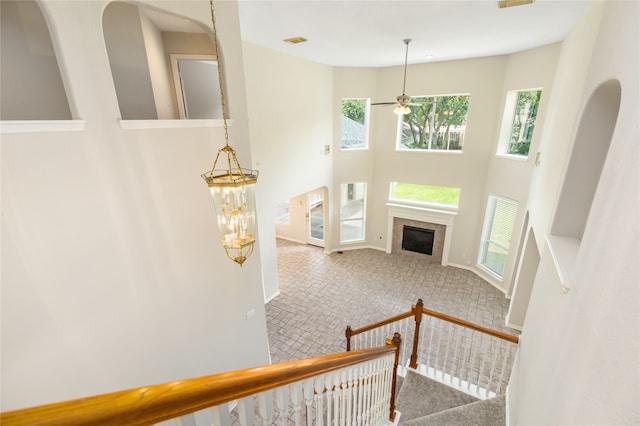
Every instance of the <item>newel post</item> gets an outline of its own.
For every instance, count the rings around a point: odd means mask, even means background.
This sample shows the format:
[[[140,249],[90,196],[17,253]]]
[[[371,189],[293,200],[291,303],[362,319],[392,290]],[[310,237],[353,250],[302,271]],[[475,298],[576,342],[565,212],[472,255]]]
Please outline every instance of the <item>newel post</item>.
[[[353,332],[350,325],[349,324],[346,328],[345,332],[346,342],[346,350],[348,353],[351,349],[350,340]]]
[[[410,358],[410,362],[409,366],[414,369],[417,368],[417,358],[419,339],[420,328],[422,317],[423,303],[423,299],[418,299],[417,303],[414,305],[412,307],[415,323],[415,328],[413,340],[413,345],[411,354]]]
[[[395,418],[395,396],[396,392],[397,370],[399,361],[399,357],[401,342],[401,336],[399,332],[395,332],[392,339],[386,338],[386,345],[391,346],[395,346],[395,357],[393,370],[392,385],[390,400],[390,414],[389,419],[392,423]]]

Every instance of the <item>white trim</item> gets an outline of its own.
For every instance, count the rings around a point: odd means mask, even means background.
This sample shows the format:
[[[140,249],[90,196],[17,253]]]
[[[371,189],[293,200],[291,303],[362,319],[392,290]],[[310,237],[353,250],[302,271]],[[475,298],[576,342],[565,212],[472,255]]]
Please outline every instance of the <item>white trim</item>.
[[[561,286],[564,292],[568,292],[572,287],[569,281],[571,275],[574,268],[575,261],[582,241],[576,238],[553,235],[547,235],[546,240],[547,244],[559,277]]]
[[[84,120],[26,120],[4,121],[0,121],[0,134],[28,133],[59,132],[68,131],[83,131],[85,127],[86,121]]]
[[[454,220],[457,213],[455,212],[412,206],[390,203],[386,203],[388,210],[388,216],[387,239],[386,252],[390,254],[392,250],[393,232],[393,218],[399,218],[445,225],[445,234],[442,258],[441,262],[442,266],[447,266],[453,231]]]
[[[147,129],[184,128],[215,127],[224,127],[224,120],[220,119],[186,119],[164,120],[124,120],[120,119],[119,121],[121,128],[126,130]],[[234,120],[227,120],[227,124],[230,128]]]
[[[265,299],[264,303],[266,304],[273,300],[273,299],[279,295],[280,295],[280,291],[279,290],[267,298]]]

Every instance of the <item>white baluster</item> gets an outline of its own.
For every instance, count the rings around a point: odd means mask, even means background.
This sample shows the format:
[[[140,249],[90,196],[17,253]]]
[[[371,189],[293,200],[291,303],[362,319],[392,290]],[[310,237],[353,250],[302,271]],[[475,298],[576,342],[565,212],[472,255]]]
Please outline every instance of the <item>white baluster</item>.
[[[294,421],[296,426],[301,426],[302,424],[301,418],[302,398],[302,382],[296,382],[291,384],[289,388],[290,390],[290,396],[294,411]]]
[[[316,426],[324,426],[324,404],[325,392],[324,394],[325,386],[325,379],[324,375],[320,375],[315,377],[313,381],[314,383],[314,393],[316,405],[315,409],[316,419]]]
[[[254,415],[253,400],[250,396],[246,398],[242,398],[237,400],[238,406],[237,404],[238,418],[239,422],[241,426],[248,426],[253,425]]]
[[[275,390],[276,404],[279,414],[279,422],[281,426],[287,426],[288,422],[288,409],[289,393],[289,389],[286,385],[281,387]]]
[[[344,426],[347,424],[347,410],[348,390],[348,368],[346,368],[341,370],[340,375],[341,384],[340,385],[340,420],[339,425]]]
[[[363,399],[364,387],[364,365],[365,364],[361,363],[356,366],[357,382],[357,399],[355,399],[356,409],[356,424],[361,426],[362,422]]]
[[[311,378],[303,381],[303,392],[304,400],[306,407],[306,420],[307,426],[313,426],[313,415],[312,406],[314,398],[314,380],[315,379]]]
[[[231,421],[228,404],[225,403],[211,408],[212,412],[212,422],[213,426],[231,426]]]
[[[258,413],[263,425],[272,425],[273,405],[273,400],[272,393],[269,391],[265,392],[262,392],[257,395],[258,405]]]

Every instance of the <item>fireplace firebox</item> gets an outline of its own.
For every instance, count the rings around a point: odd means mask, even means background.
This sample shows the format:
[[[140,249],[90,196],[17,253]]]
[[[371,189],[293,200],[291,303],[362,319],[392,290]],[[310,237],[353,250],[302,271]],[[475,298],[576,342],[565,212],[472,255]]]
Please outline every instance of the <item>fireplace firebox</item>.
[[[402,249],[404,250],[431,255],[432,255],[435,230],[421,228],[405,225],[403,226]]]

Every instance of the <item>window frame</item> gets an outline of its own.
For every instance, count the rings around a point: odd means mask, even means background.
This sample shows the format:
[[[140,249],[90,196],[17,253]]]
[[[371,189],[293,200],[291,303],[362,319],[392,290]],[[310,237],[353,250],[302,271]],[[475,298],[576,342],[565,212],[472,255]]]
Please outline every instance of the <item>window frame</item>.
[[[411,101],[413,102],[421,99],[428,98],[458,97],[463,96],[467,96],[467,106],[465,115],[464,124],[460,125],[463,129],[461,138],[462,142],[459,149],[446,149],[424,148],[407,148],[402,143],[403,125],[405,122],[405,118],[408,115],[399,115],[398,119],[396,132],[395,151],[400,152],[424,153],[422,152],[445,154],[455,154],[460,155],[464,153],[464,145],[466,133],[466,127],[468,122],[469,108],[471,97],[471,93],[455,93],[451,94],[441,94],[431,95],[413,96]],[[415,106],[410,107],[415,109]]]
[[[503,280],[506,266],[510,251],[518,213],[519,203],[515,200],[493,194],[491,194],[487,197],[487,201],[478,250],[477,261],[477,265],[484,270]],[[510,233],[508,246],[505,247],[501,242],[495,240],[492,236],[493,226],[495,221],[498,201],[505,202],[514,206],[515,210],[513,213],[513,222]],[[494,269],[487,265],[487,256],[490,244],[497,246],[505,251],[503,267],[501,272]],[[491,216],[488,214],[492,211]],[[491,218],[490,223],[487,221]],[[492,208],[492,200],[494,200]]]
[[[459,207],[461,188],[448,187],[432,185],[420,184],[415,184],[407,182],[402,182],[390,181],[388,198],[389,202],[392,202],[398,204],[402,204],[420,207],[430,207],[455,211],[458,211]],[[394,186],[398,184],[406,184],[422,186],[429,187],[439,188],[458,189],[458,205],[449,204],[445,204],[433,202],[416,200],[399,198],[394,198],[393,196]]]
[[[355,97],[346,97],[340,99],[340,117],[341,121],[340,128],[340,151],[364,151],[369,149],[370,129],[370,123],[371,99],[362,97],[363,98]],[[342,119],[344,118],[349,118],[342,114],[342,107],[345,100],[365,100],[364,111],[364,123],[362,124],[364,128],[363,147],[347,147],[343,146],[343,134]]]
[[[517,89],[508,91],[505,98],[503,116],[501,124],[496,152],[496,156],[517,160],[528,160],[531,153],[531,145],[533,141],[533,132],[535,132],[536,124],[537,119],[543,92],[543,87],[534,87],[536,88]],[[517,110],[517,105],[520,94],[525,92],[540,92],[540,99],[537,106],[536,113],[532,127],[533,127],[531,138],[529,142],[529,148],[526,154],[508,153],[512,144],[511,137],[513,132],[515,117]]]
[[[349,182],[345,182],[340,185],[340,198],[339,221],[339,238],[340,244],[345,244],[362,242],[366,240],[366,226],[367,194],[367,183],[364,181],[353,181]],[[348,185],[356,185],[361,183],[364,187],[362,193],[363,194],[362,201],[362,214],[360,218],[354,219],[351,218],[347,219],[343,219],[343,209],[346,204],[346,197],[345,191],[348,191]],[[361,238],[355,239],[344,239],[342,226],[345,221],[357,221],[361,222]]]

